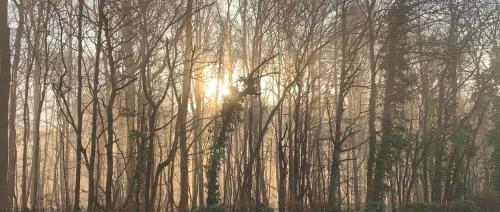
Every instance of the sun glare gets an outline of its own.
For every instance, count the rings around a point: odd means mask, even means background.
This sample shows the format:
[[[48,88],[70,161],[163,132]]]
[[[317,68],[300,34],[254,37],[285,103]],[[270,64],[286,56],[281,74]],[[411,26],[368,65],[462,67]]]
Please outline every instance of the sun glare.
[[[229,92],[229,86],[226,79],[218,81],[216,78],[212,78],[205,81],[205,96],[206,96],[210,98],[215,99],[216,97],[220,98],[228,94]]]

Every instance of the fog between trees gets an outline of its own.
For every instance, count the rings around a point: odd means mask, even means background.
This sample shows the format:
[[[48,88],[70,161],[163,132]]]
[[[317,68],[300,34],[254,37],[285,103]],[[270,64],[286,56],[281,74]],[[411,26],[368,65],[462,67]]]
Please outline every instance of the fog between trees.
[[[499,211],[500,198],[500,1],[493,0],[144,0],[0,0],[0,211],[298,211]]]

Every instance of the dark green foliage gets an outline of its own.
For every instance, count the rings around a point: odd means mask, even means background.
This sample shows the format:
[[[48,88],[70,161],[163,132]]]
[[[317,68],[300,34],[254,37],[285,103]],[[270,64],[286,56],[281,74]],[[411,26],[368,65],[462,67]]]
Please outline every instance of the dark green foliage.
[[[367,201],[365,207],[365,211],[368,212],[375,212],[384,211],[385,205],[381,202],[379,202]]]
[[[220,195],[218,179],[218,174],[221,168],[221,162],[224,156],[225,150],[225,143],[228,138],[229,134],[233,129],[234,125],[240,121],[240,113],[242,110],[242,104],[243,99],[240,93],[235,88],[231,88],[231,93],[223,98],[222,108],[220,118],[214,122],[214,124],[211,129],[211,133],[213,133],[213,143],[208,163],[207,171],[208,181],[207,186],[208,190],[207,199],[207,208],[216,207],[218,204],[220,199]]]
[[[410,8],[404,0],[399,0],[389,11],[387,15],[388,19],[388,32],[387,34],[384,54],[382,62],[382,68],[391,75],[392,80],[391,81],[392,85],[395,89],[391,92],[385,94],[391,97],[392,102],[397,103],[403,103],[410,98],[412,90],[411,87],[417,80],[417,76],[409,71],[409,66],[406,58],[409,52],[409,46],[407,42],[408,26],[409,20],[408,16],[410,12]],[[402,105],[393,104],[393,106],[397,107]]]
[[[472,200],[458,200],[450,202],[447,204],[449,205],[443,206],[433,203],[428,203],[422,202],[412,203],[405,205],[401,206],[400,211],[401,212],[477,212],[481,211],[478,206],[476,202]]]
[[[476,152],[476,148],[473,142],[474,129],[472,125],[469,121],[464,121],[466,122],[459,123],[458,127],[450,134],[449,139],[452,145],[452,151],[450,154],[450,162],[449,162],[447,174],[450,175],[449,179],[451,179],[451,186],[448,188],[449,192],[448,196],[449,200],[455,200],[460,198],[467,194],[467,188],[465,182],[464,183],[466,165],[465,160],[467,158],[472,158]]]
[[[500,51],[500,47],[494,47],[493,52],[493,56],[492,60],[491,69],[493,77],[493,79],[496,83],[497,89],[498,92],[498,86],[500,86]]]
[[[387,190],[386,179],[391,170],[391,167],[398,158],[401,150],[405,147],[407,134],[405,127],[406,122],[403,107],[410,95],[411,86],[415,80],[413,75],[409,71],[407,59],[408,52],[407,37],[410,8],[405,0],[398,0],[391,8],[388,12],[388,24],[383,61],[382,66],[385,72],[384,105],[382,117],[382,140],[379,146],[375,161],[373,186],[367,196],[370,203],[367,207],[367,211],[383,211],[384,207],[384,200]]]
[[[493,185],[496,191],[500,191],[500,98],[496,97],[493,102],[493,109],[492,113],[491,118],[490,118],[493,124],[493,128],[490,131],[487,138],[489,142],[493,147],[494,149],[491,160],[493,168]]]
[[[493,172],[493,178],[492,183],[496,191],[499,192],[500,190],[500,96],[498,92],[500,91],[499,83],[500,81],[500,48],[495,49],[496,53],[495,58],[493,58],[492,63],[491,72],[494,77],[493,93],[492,102],[492,108],[491,115],[490,119],[492,123],[492,128],[489,133],[487,139],[494,149],[491,160],[492,164]]]
[[[447,205],[439,205],[435,203],[418,202],[412,203],[407,204],[400,207],[400,212],[496,212],[500,206],[500,195],[495,192],[486,192],[478,195],[473,199],[461,199],[448,202]],[[377,211],[376,209],[371,211]]]
[[[207,175],[208,179],[207,186],[207,209],[214,210],[219,207],[220,195],[218,179],[218,174],[221,168],[221,162],[225,153],[225,143],[229,137],[229,133],[233,131],[235,126],[241,121],[240,113],[243,109],[242,104],[246,95],[258,95],[259,93],[255,87],[253,80],[245,79],[239,79],[243,83],[240,91],[234,87],[229,88],[230,92],[223,99],[220,116],[214,123],[214,124],[210,130],[213,136],[213,143],[211,150],[207,168]]]
[[[197,208],[190,211],[194,212],[224,212],[227,210],[223,207],[219,206],[208,206],[205,208]]]
[[[440,207],[439,206],[439,205],[433,203],[417,202],[416,203],[412,203],[405,205],[401,206],[400,212],[432,212]]]
[[[337,204],[329,204],[326,209],[327,212],[337,212],[341,211],[338,206]]]
[[[476,204],[473,200],[454,200],[456,201],[449,202],[447,206],[445,207],[443,207],[435,211],[455,212],[480,212],[480,211]]]
[[[479,211],[484,212],[495,212],[499,210],[500,206],[500,192],[482,192],[476,196],[475,201]]]
[[[262,205],[257,207],[256,206],[255,211],[260,212],[273,212],[274,210],[275,209],[268,207],[270,206]]]

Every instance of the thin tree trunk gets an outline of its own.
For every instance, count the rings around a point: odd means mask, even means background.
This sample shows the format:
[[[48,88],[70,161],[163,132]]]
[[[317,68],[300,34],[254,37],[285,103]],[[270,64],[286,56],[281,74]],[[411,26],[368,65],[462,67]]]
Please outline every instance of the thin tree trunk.
[[[192,203],[194,208],[199,207],[203,207],[203,196],[199,194],[204,193],[203,184],[203,163],[202,144],[203,138],[202,134],[203,118],[203,94],[202,96],[203,88],[203,82],[200,80],[195,80],[194,85],[194,99],[195,107],[193,119],[194,150],[193,151],[193,166],[194,172],[192,176],[192,195],[193,199]],[[203,70],[200,68],[196,68],[195,76],[199,77],[203,77]]]
[[[102,45],[102,34],[103,22],[102,17],[104,14],[104,6],[105,0],[99,0],[98,9],[98,22],[97,37],[95,58],[96,58],[94,66],[93,80],[92,95],[92,100],[91,141],[91,145],[89,171],[89,180],[88,185],[89,189],[88,196],[88,210],[93,210],[95,205],[96,198],[97,196],[95,190],[95,178],[94,178],[96,150],[98,140],[97,135],[97,129],[98,121],[97,119],[99,107],[98,104],[98,98],[100,62],[100,56]]]
[[[28,167],[27,163],[28,157],[28,145],[30,133],[29,102],[28,104],[29,89],[24,89],[23,108],[23,152],[22,167],[22,171],[21,196],[21,206],[24,212],[28,209],[28,186],[27,181],[28,175],[27,171]],[[28,60],[27,58],[28,63],[25,75],[25,79],[24,86],[27,87],[29,86],[31,72],[33,64],[33,58],[31,48],[28,51]],[[27,39],[29,39],[29,35],[28,33]]]
[[[137,209],[138,200],[132,197],[137,186],[134,181],[134,177],[136,173],[135,166],[136,168],[136,136],[129,136],[135,134],[136,127],[134,118],[136,114],[136,87],[134,82],[131,82],[127,87],[125,93],[125,107],[128,113],[126,118],[127,130],[127,151],[129,159],[126,169],[127,177],[127,193],[129,201],[128,209]],[[133,50],[134,38],[133,29],[134,25],[132,11],[132,0],[127,0],[123,1],[124,5],[124,16],[126,25],[122,27],[124,38],[123,48],[122,50],[125,56],[124,60],[125,72],[125,76],[129,82],[133,80],[136,69],[134,62],[135,59]]]
[[[367,0],[367,9],[368,13],[367,18],[369,42],[369,48],[370,70],[370,93],[368,110],[369,116],[368,120],[369,134],[369,143],[368,154],[366,178],[367,198],[365,199],[369,200],[369,196],[372,196],[373,168],[374,168],[375,160],[376,146],[377,142],[376,135],[377,134],[375,125],[376,115],[376,109],[377,89],[376,78],[377,72],[376,68],[375,47],[375,40],[373,14],[376,2],[376,0],[371,0],[369,3]]]
[[[39,190],[40,162],[40,118],[43,102],[41,96],[41,65],[42,67],[41,60],[40,50],[38,44],[41,38],[41,32],[42,28],[35,31],[35,44],[33,50],[33,55],[35,66],[34,71],[33,82],[34,86],[33,93],[33,131],[32,163],[32,171],[33,177],[31,197],[31,209],[37,209],[38,205],[39,194]],[[38,9],[39,17],[43,17],[43,7],[41,3]]]
[[[361,165],[358,164],[358,160],[357,151],[359,150],[353,149],[352,152],[353,161],[352,159],[353,173],[353,183],[354,203],[354,211],[358,212],[361,211],[361,201],[359,183],[360,185],[359,170],[361,166]]]
[[[111,212],[113,209],[112,189],[113,185],[113,148],[115,140],[114,139],[114,125],[113,127],[114,117],[113,109],[117,93],[117,88],[115,60],[114,61],[112,39],[110,32],[111,30],[109,25],[110,23],[107,17],[103,14],[102,16],[107,50],[107,60],[109,68],[109,78],[111,86],[107,105],[106,106],[107,135],[107,142],[105,147],[106,151],[106,159],[107,163],[106,170],[105,200],[106,210]]]
[[[348,91],[347,84],[348,69],[347,68],[347,58],[349,58],[347,54],[348,37],[347,32],[347,2],[343,1],[341,10],[342,30],[341,52],[342,56],[341,64],[339,88],[336,111],[335,116],[335,132],[333,140],[333,154],[331,171],[330,180],[329,193],[330,191],[329,198],[330,208],[334,210],[341,210],[341,196],[337,196],[340,192],[341,187],[340,184],[341,180],[340,171],[340,157],[342,145],[341,137],[342,133],[342,121],[344,110],[344,105],[345,97]]]
[[[82,125],[83,121],[82,100],[82,77],[83,44],[83,35],[82,24],[84,0],[78,0],[78,35],[77,39],[78,43],[77,69],[77,98],[76,103],[77,109],[76,113],[77,113],[76,139],[76,158],[75,181],[75,189],[74,210],[79,212],[80,208],[80,194],[81,176],[82,156],[84,149],[82,143]]]

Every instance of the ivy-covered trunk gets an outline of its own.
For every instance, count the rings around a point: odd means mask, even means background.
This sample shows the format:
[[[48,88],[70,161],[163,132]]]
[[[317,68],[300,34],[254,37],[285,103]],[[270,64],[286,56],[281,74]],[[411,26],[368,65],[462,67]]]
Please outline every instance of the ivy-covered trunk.
[[[491,69],[494,81],[492,93],[495,94],[492,98],[492,108],[493,110],[490,119],[493,125],[493,127],[490,131],[488,135],[488,141],[494,148],[492,155],[493,169],[493,175],[492,186],[496,192],[500,192],[500,95],[498,95],[500,88],[500,47],[496,47],[492,61],[492,65]]]
[[[375,165],[373,173],[373,184],[367,199],[367,207],[368,211],[384,211],[384,201],[387,190],[386,178],[391,170],[394,161],[397,157],[398,149],[403,145],[404,135],[404,125],[400,123],[403,118],[402,106],[405,102],[406,91],[411,81],[411,75],[407,75],[408,66],[405,57],[407,54],[406,45],[406,41],[409,7],[405,0],[399,0],[393,5],[388,14],[388,33],[386,39],[386,48],[382,66],[385,72],[385,95],[383,101],[384,102],[381,127],[382,133],[382,139],[375,160]]]
[[[246,92],[239,92],[232,88],[230,94],[224,97],[220,116],[211,129],[213,134],[213,144],[211,148],[211,151],[207,169],[208,184],[207,185],[208,189],[207,196],[207,208],[215,208],[218,206],[220,199],[220,194],[218,178],[218,173],[220,172],[221,164],[224,155],[226,142],[229,137],[228,134],[234,129],[233,127],[241,120],[240,115],[242,108],[243,97]]]

